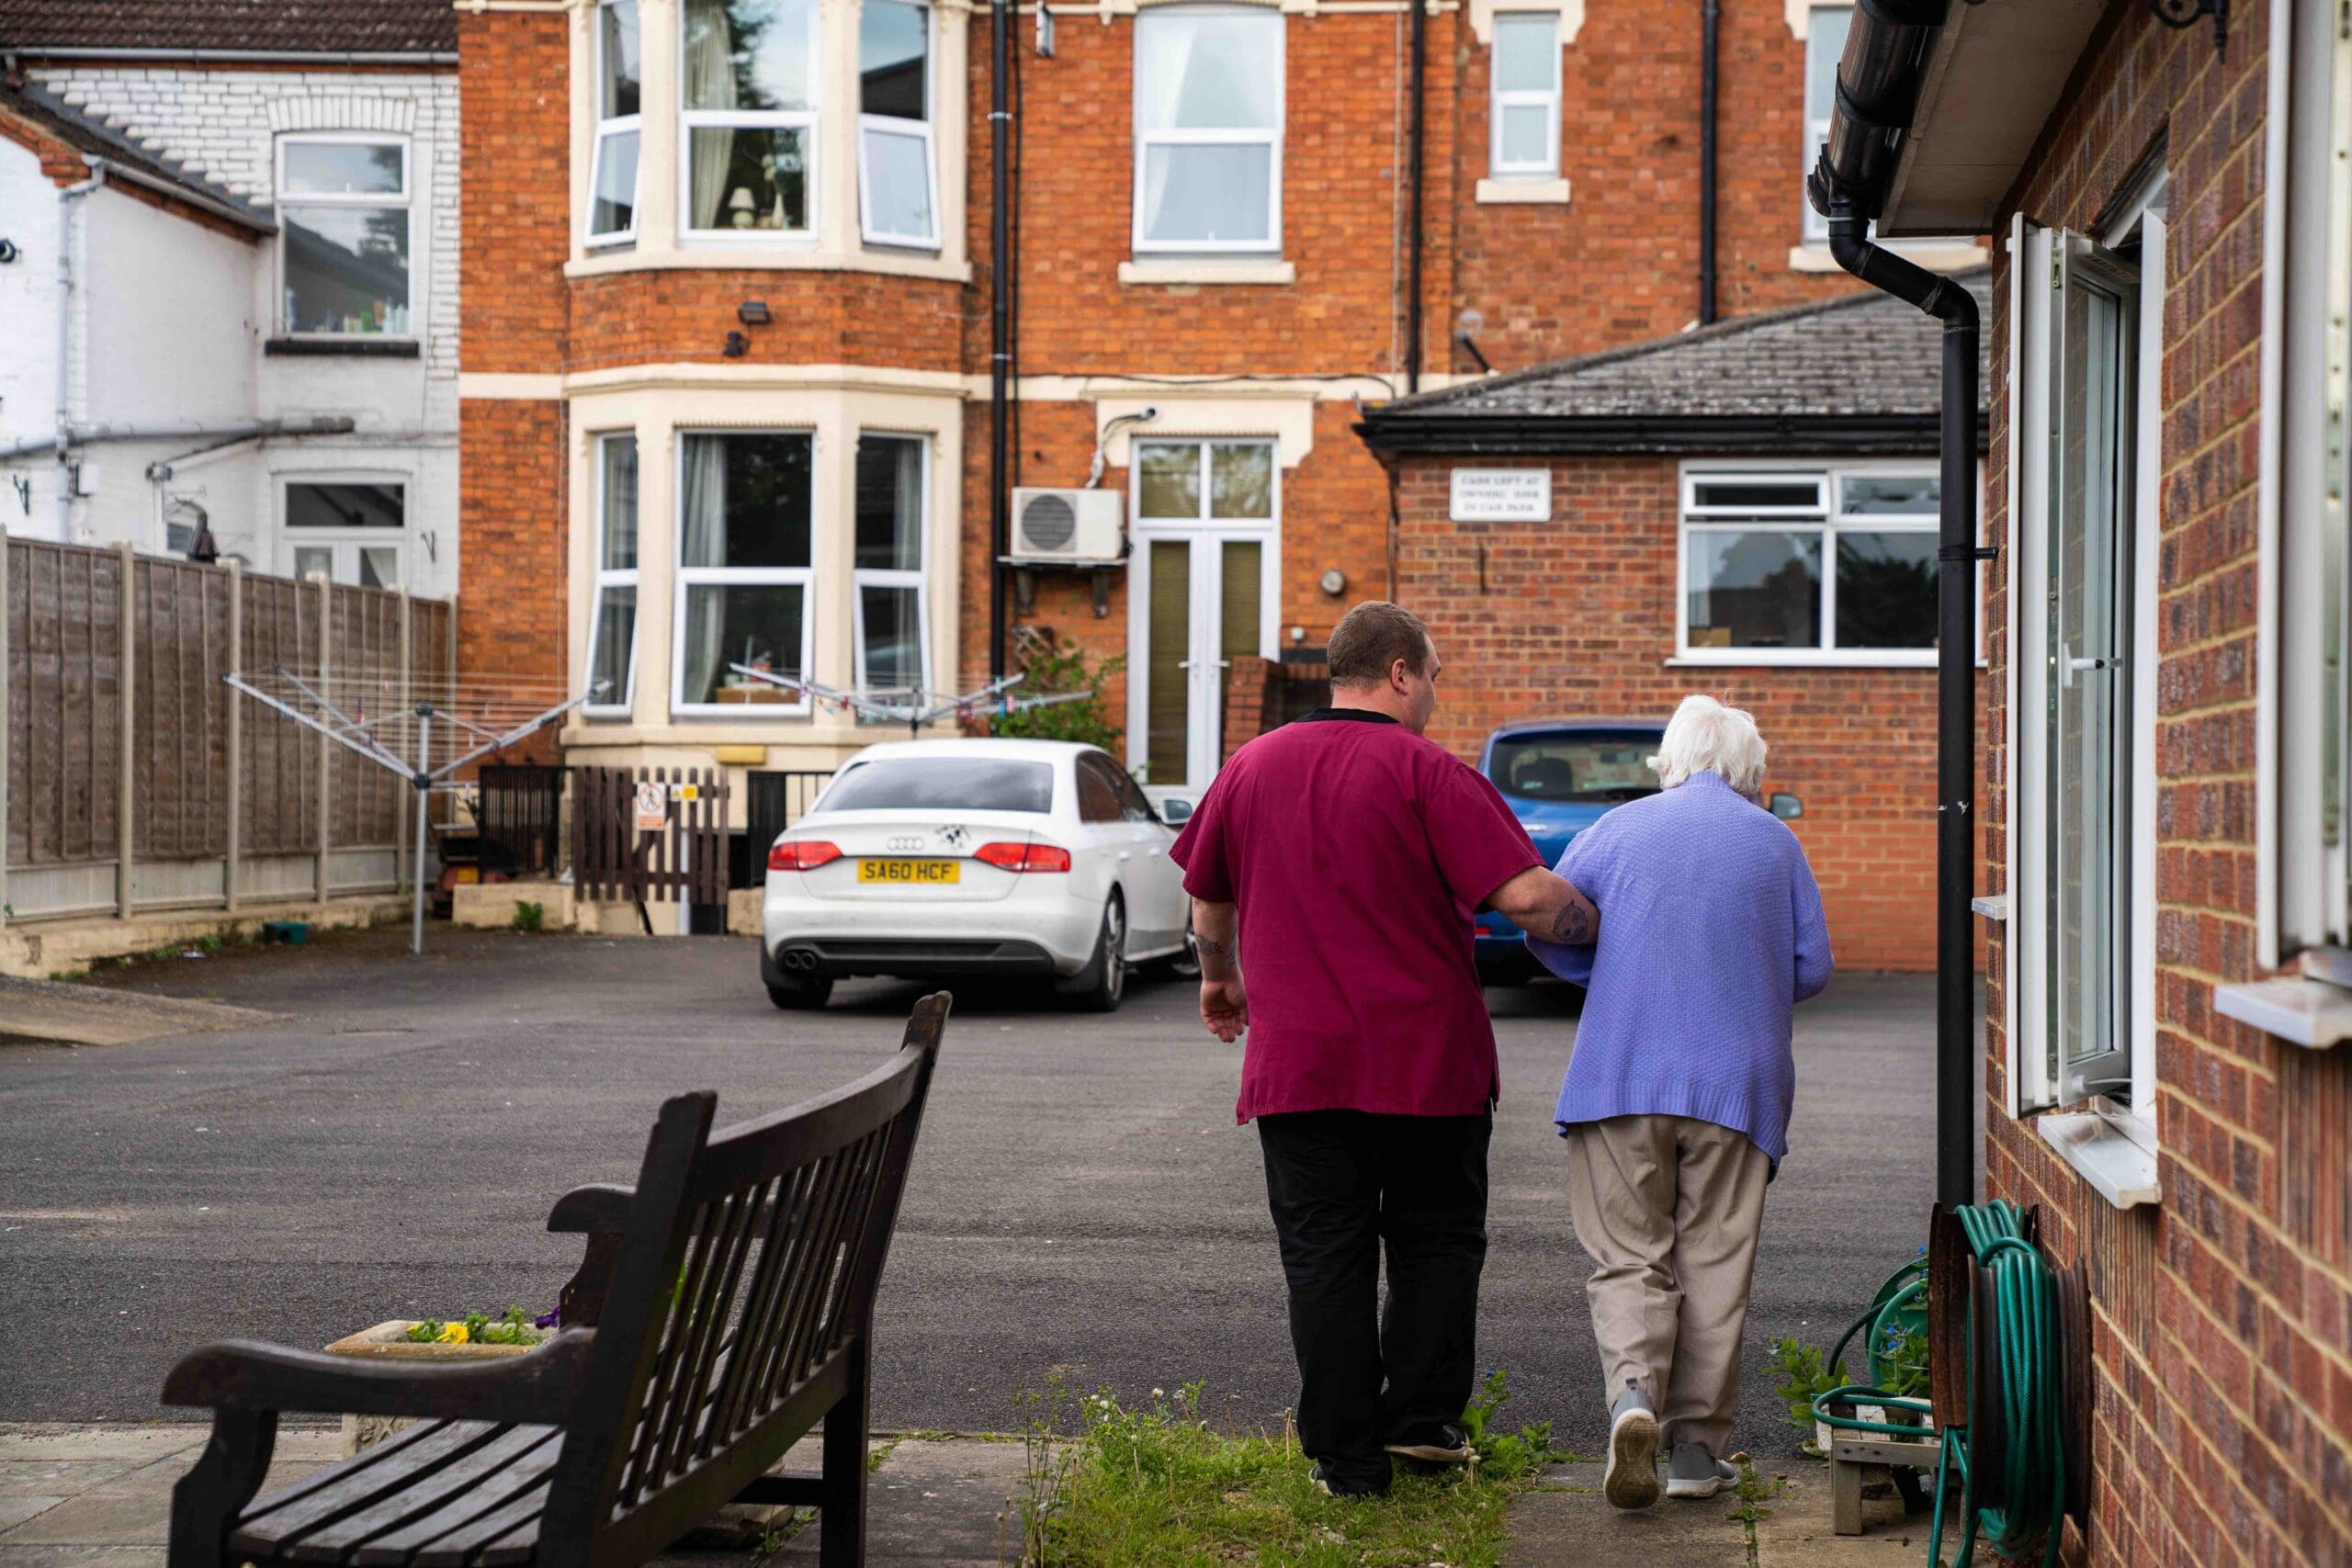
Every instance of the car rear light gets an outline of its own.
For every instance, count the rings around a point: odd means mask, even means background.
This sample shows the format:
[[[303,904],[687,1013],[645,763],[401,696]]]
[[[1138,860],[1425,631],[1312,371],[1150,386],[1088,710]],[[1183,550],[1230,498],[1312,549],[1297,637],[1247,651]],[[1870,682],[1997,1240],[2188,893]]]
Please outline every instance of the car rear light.
[[[1037,843],[992,842],[982,846],[975,852],[976,859],[1012,873],[1069,873],[1073,863],[1069,852],[1058,846]]]
[[[777,842],[771,850],[767,863],[769,870],[808,871],[842,857],[842,851],[833,843],[821,840],[786,840]]]

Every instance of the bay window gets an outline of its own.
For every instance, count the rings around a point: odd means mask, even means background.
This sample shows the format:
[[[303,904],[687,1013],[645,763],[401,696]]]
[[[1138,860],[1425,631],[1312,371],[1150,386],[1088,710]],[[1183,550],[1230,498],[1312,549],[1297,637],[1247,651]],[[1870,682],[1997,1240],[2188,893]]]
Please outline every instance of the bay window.
[[[1932,663],[1937,637],[1939,479],[1934,469],[1859,469],[1828,471],[1689,472],[1684,476],[1682,657],[1703,661]]]
[[[638,445],[633,433],[600,436],[595,443],[594,499],[596,538],[590,620],[588,680],[593,693],[584,711],[592,715],[618,716],[631,712],[634,690],[638,596]]]
[[[291,334],[412,335],[409,148],[405,141],[338,134],[280,137],[277,149],[277,211],[279,229],[281,330]]]
[[[856,685],[866,691],[921,693],[932,686],[928,658],[928,610],[924,574],[928,442],[923,437],[861,433],[856,452],[853,581]]]
[[[732,670],[731,665],[802,678],[810,667],[813,436],[804,432],[683,432],[679,438],[678,560],[673,709],[683,716],[735,714],[744,705],[781,705],[806,711],[806,699]]]
[[[860,186],[863,234],[868,243],[935,248],[939,243],[931,84],[932,21],[929,6],[902,0],[864,0],[860,26]]]
[[[1493,21],[1491,56],[1490,173],[1497,176],[1549,176],[1558,174],[1561,122],[1561,51],[1557,12],[1498,13]]]
[[[1283,108],[1284,17],[1266,9],[1190,6],[1145,11],[1136,18],[1135,157],[1132,239],[1137,253],[1279,253]]]
[[[813,230],[818,140],[816,75],[817,0],[685,0],[683,10],[680,159],[684,231],[692,238],[806,236]]]
[[[633,239],[638,193],[640,139],[640,40],[638,0],[604,0],[595,17],[597,102],[587,237],[590,244],[616,243]]]

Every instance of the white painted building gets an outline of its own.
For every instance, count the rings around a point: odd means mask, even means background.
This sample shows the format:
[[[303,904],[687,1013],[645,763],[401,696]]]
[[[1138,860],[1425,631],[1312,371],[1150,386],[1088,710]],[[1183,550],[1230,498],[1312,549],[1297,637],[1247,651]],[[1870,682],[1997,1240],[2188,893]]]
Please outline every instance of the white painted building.
[[[453,17],[445,0],[328,0],[302,6],[255,6],[238,17],[153,0],[14,0],[0,21],[0,239],[14,248],[0,281],[0,526],[39,537],[187,554],[199,533],[258,570],[452,595],[458,589],[458,102]]]

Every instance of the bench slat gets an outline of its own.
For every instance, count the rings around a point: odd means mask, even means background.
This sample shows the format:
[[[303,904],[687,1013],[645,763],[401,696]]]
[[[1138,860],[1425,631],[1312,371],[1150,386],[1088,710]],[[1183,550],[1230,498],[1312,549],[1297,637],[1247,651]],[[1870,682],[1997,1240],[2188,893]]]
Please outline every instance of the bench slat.
[[[275,1552],[305,1534],[410,1488],[495,1437],[501,1428],[484,1422],[434,1423],[425,1437],[376,1461],[373,1451],[332,1467],[322,1473],[322,1484],[309,1488],[299,1496],[283,1494],[260,1499],[238,1523],[231,1543]]]
[[[560,1429],[537,1426],[508,1427],[451,1463],[418,1480],[417,1484],[383,1498],[280,1548],[281,1556],[298,1562],[342,1563],[355,1550],[397,1535],[443,1512],[451,1505],[471,1503],[481,1512],[488,1491],[507,1486],[508,1472],[526,1464],[537,1449],[560,1445]],[[426,1541],[459,1520],[452,1518],[418,1538]],[[535,1473],[543,1475],[555,1460],[551,1450]]]

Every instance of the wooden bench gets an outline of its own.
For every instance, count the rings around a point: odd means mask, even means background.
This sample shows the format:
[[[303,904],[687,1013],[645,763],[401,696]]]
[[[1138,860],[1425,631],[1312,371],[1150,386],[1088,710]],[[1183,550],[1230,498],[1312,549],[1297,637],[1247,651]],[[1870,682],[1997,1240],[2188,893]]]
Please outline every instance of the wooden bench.
[[[211,1346],[183,1359],[165,1381],[164,1403],[213,1407],[214,1427],[201,1459],[173,1493],[170,1568],[290,1562],[469,1568],[476,1564],[628,1565],[646,1562],[730,1501],[818,1507],[824,1568],[849,1568],[864,1559],[871,1314],[950,1001],[944,992],[918,1003],[895,1059],[846,1088],[713,1134],[714,1094],[683,1094],[662,1106],[634,1188],[583,1186],[557,1203],[548,1228],[587,1236],[586,1259],[564,1292],[562,1330],[537,1351],[504,1361],[441,1368],[362,1362],[243,1340]],[[282,1411],[420,1417],[385,1443],[257,1501]],[[793,1442],[822,1425],[822,1478],[769,1475]]]

